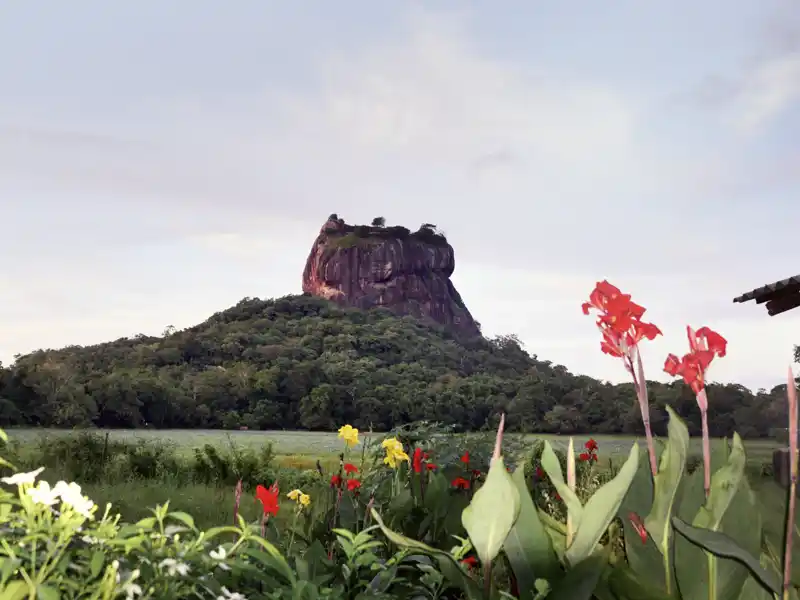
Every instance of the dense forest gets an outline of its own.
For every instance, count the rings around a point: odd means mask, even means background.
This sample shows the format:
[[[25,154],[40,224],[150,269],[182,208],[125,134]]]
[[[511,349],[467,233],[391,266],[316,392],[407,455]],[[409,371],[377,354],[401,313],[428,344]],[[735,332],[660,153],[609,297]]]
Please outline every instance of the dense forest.
[[[641,433],[641,422],[631,384],[612,384],[570,373],[566,368],[527,354],[514,335],[461,343],[444,330],[382,309],[366,311],[343,308],[322,299],[306,296],[290,296],[272,300],[246,299],[194,327],[179,332],[169,327],[162,337],[139,336],[91,346],[39,351],[18,357],[14,364],[0,370],[0,426],[155,428],[305,429],[330,430],[343,423],[380,430],[419,419],[439,420],[469,431],[485,428],[500,411],[507,412],[507,425],[514,431],[566,433]],[[785,422],[785,386],[754,394],[740,385],[710,385],[709,390],[711,435],[729,435],[735,430],[745,437],[765,436]],[[654,431],[665,433],[665,404],[669,404],[699,432],[699,413],[692,392],[681,383],[649,383]]]

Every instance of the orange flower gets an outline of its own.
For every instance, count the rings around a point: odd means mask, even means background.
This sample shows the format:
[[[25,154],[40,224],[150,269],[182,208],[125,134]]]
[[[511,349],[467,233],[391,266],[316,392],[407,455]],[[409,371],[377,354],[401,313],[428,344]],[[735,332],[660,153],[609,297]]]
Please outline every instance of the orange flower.
[[[256,491],[256,497],[262,504],[264,515],[270,514],[276,516],[279,509],[278,499],[279,493],[278,483],[276,482],[269,488],[267,488],[262,485],[258,485]]]

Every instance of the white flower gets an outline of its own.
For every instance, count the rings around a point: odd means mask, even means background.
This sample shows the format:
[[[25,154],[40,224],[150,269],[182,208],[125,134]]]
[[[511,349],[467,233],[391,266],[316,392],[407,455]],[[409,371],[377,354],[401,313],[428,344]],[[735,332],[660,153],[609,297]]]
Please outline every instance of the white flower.
[[[217,597],[217,600],[246,600],[246,596],[237,592],[232,592],[228,590],[224,585],[221,589],[223,595]]]
[[[189,571],[189,566],[184,563],[179,562],[172,558],[167,558],[162,560],[158,567],[162,568],[166,568],[169,575],[173,576],[177,573],[183,576],[187,575]]]
[[[224,547],[220,545],[216,550],[209,551],[209,555],[212,559],[220,561],[225,559],[227,557],[227,553]]]
[[[60,497],[63,503],[70,507],[76,512],[87,518],[91,516],[94,503],[87,497],[81,494],[81,486],[76,483],[72,482],[68,484],[63,481],[58,481],[54,489]]]
[[[35,481],[36,477],[44,470],[44,466],[31,472],[23,473],[17,473],[11,476],[0,478],[0,481],[9,485],[32,485]]]
[[[49,506],[55,504],[59,496],[57,492],[53,489],[51,489],[49,483],[46,481],[39,481],[37,487],[31,487],[26,490],[26,493],[30,496],[34,503]]]
[[[122,591],[126,594],[127,600],[133,600],[133,598],[142,594],[142,588],[132,580],[125,583],[122,587]]]

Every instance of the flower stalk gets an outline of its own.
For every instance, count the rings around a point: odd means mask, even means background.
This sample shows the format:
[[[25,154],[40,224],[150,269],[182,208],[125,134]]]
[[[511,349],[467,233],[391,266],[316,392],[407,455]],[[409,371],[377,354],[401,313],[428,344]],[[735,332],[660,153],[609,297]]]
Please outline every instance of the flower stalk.
[[[790,482],[786,521],[783,580],[783,600],[789,600],[791,589],[791,574],[793,541],[796,510],[796,500],[798,476],[798,401],[795,380],[790,366],[788,372],[787,398],[788,402],[789,426]]]

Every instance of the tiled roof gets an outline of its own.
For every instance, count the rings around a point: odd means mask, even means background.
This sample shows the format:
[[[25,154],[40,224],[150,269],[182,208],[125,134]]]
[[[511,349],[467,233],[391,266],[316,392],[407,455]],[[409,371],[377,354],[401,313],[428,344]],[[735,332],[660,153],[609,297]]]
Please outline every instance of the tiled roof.
[[[769,315],[772,316],[779,314],[800,306],[800,274],[774,283],[768,284],[745,293],[733,299],[734,303],[741,303],[755,300],[757,304],[766,303],[766,307]]]

